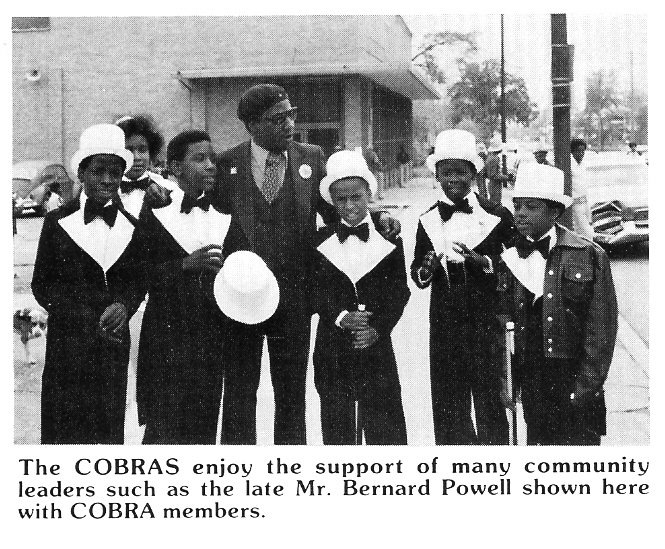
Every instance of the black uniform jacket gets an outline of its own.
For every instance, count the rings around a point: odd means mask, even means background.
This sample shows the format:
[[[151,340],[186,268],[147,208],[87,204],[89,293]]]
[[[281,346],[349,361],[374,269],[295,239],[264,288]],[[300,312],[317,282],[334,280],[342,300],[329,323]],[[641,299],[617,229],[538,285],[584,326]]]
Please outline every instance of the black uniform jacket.
[[[213,290],[214,275],[183,271],[182,262],[194,249],[187,251],[189,234],[184,234],[176,222],[181,202],[177,190],[171,196],[174,202],[162,208],[143,209],[140,220],[148,239],[148,302],[143,318],[137,370],[137,399],[140,422],[170,420],[174,426],[179,422],[175,410],[184,411],[200,392],[214,392],[213,385],[221,383],[223,366],[222,353],[227,320],[215,302]],[[239,227],[225,215],[218,213],[220,234],[217,238],[223,245],[224,258],[239,249],[246,249],[245,241]]]
[[[144,254],[139,233],[122,213],[118,213],[107,248],[107,259],[111,265],[104,271],[103,248],[91,238],[91,233],[83,221],[83,212],[78,198],[46,215],[38,247],[32,283],[33,293],[38,303],[49,312],[49,326],[44,374],[42,380],[42,441],[47,442],[122,442],[126,378],[129,349],[129,330],[124,331],[122,344],[108,343],[97,334],[100,316],[109,305],[117,302],[125,305],[129,318],[136,310],[145,294],[140,266]],[[117,431],[111,439],[96,439],[95,426],[110,423],[121,423],[112,427]]]
[[[365,383],[372,378],[396,376],[396,364],[391,339],[391,333],[401,316],[410,296],[407,280],[403,247],[401,239],[397,239],[393,245],[375,232],[366,244],[373,249],[357,261],[364,264],[364,274],[354,283],[340,268],[343,264],[335,259],[335,248],[340,244],[333,225],[322,229],[318,236],[319,245],[316,254],[314,277],[315,285],[314,295],[315,309],[320,315],[314,354],[315,380],[318,391],[335,390],[351,391],[360,383]],[[370,325],[375,328],[379,336],[378,341],[362,353],[352,350],[351,333],[336,326],[335,322],[342,311],[358,311],[358,304],[365,304],[366,310],[373,313],[370,319]],[[364,366],[360,370],[356,362],[361,354]]]

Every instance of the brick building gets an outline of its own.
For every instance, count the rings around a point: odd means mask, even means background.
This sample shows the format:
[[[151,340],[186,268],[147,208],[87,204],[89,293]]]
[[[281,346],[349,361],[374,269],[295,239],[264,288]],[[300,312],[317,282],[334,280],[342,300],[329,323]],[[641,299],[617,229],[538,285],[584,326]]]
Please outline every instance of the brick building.
[[[393,161],[399,144],[412,145],[412,100],[438,98],[433,88],[411,69],[411,33],[400,16],[335,16],[217,17],[45,18],[13,18],[13,141],[14,161],[48,158],[62,160],[65,166],[78,145],[79,133],[90,124],[112,121],[128,113],[148,113],[154,117],[167,140],[183,129],[194,127],[208,130],[220,151],[248,137],[236,114],[237,102],[243,90],[257,82],[274,82],[283,85],[298,108],[297,139],[321,145],[328,153],[338,144],[346,148],[372,145],[389,165]]]

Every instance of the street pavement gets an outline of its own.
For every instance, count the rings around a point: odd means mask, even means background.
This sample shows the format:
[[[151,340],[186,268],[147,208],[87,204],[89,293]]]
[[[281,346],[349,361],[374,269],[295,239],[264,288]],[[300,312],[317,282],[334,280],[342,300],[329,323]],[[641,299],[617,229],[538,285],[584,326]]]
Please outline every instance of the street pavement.
[[[643,254],[636,258],[629,256],[612,257],[612,266],[619,299],[619,335],[606,385],[608,434],[603,439],[603,445],[649,445],[649,397],[648,300],[648,259],[644,260]],[[410,445],[433,445],[434,441],[432,424],[431,397],[429,389],[428,324],[429,290],[420,290],[410,282],[412,296],[393,334],[393,339],[399,371]],[[30,342],[38,364],[31,366],[25,362],[21,341],[14,335],[15,406],[15,444],[39,444],[41,374],[43,369],[45,343],[43,339]],[[387,189],[383,200],[376,203],[387,209],[401,221],[407,264],[412,260],[418,216],[435,202],[440,191],[431,177],[416,177],[401,188]],[[18,234],[14,240],[14,265],[17,276],[14,280],[14,308],[35,305],[35,300],[29,290],[41,219],[19,219]],[[272,445],[274,406],[267,358],[264,358],[258,394],[257,427],[258,444]],[[314,386],[311,359],[307,382],[307,422],[308,444],[322,445],[320,427],[320,403]],[[133,382],[135,371],[136,344],[131,355],[125,435],[127,444],[140,444],[142,431],[137,422]],[[139,333],[140,313],[132,319],[130,326],[133,335]],[[524,423],[521,419],[518,426],[518,440],[525,441]],[[509,193],[503,200],[509,206]],[[311,330],[315,334],[316,316]]]

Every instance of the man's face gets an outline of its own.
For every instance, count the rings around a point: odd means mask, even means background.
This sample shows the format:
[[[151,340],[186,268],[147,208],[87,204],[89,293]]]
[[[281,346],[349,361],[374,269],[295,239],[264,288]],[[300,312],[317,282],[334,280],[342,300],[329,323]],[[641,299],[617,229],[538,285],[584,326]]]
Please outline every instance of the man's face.
[[[132,166],[125,176],[131,179],[136,179],[142,175],[148,168],[150,163],[150,156],[148,142],[144,135],[136,134],[132,134],[126,141],[126,149],[133,153],[134,159]]]
[[[524,236],[537,240],[552,228],[560,214],[559,210],[550,206],[543,199],[529,198],[514,198],[513,201],[515,212],[514,217],[516,226],[519,232]]]
[[[361,222],[366,217],[368,210],[368,204],[371,197],[368,188],[368,184],[364,179],[357,177],[349,177],[334,182],[330,187],[331,198],[339,216],[352,227]]]
[[[274,105],[264,113],[260,119],[249,122],[247,126],[250,133],[256,144],[269,151],[277,152],[281,152],[287,149],[289,143],[293,138],[294,133],[296,112],[292,107],[289,100],[287,99]]]
[[[475,175],[470,163],[467,161],[456,159],[447,159],[441,161],[436,164],[436,178],[440,183],[442,189],[446,196],[453,202],[458,202],[465,198],[470,192],[472,183]]]
[[[541,164],[545,164],[547,161],[547,151],[537,151],[533,153],[537,163]]]
[[[125,168],[124,160],[115,155],[109,154],[99,154],[92,157],[92,159],[83,171],[79,170],[79,178],[83,184],[84,189],[86,194],[89,199],[101,204],[105,204],[117,195],[118,190]]]
[[[579,165],[580,162],[581,163],[584,157],[586,149],[586,146],[582,145],[578,145],[572,149],[572,155]]]
[[[185,193],[197,198],[204,192],[211,190],[215,182],[216,170],[216,166],[214,162],[214,155],[211,143],[207,141],[201,141],[194,143],[190,143],[186,153],[182,161],[176,161],[172,162],[172,169],[178,179],[178,184]]]

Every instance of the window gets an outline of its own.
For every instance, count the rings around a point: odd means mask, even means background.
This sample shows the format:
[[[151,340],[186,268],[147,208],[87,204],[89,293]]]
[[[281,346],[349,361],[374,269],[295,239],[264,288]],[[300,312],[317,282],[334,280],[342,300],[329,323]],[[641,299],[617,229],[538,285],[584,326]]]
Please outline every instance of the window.
[[[12,31],[18,32],[23,31],[31,31],[50,30],[50,17],[12,17]]]

